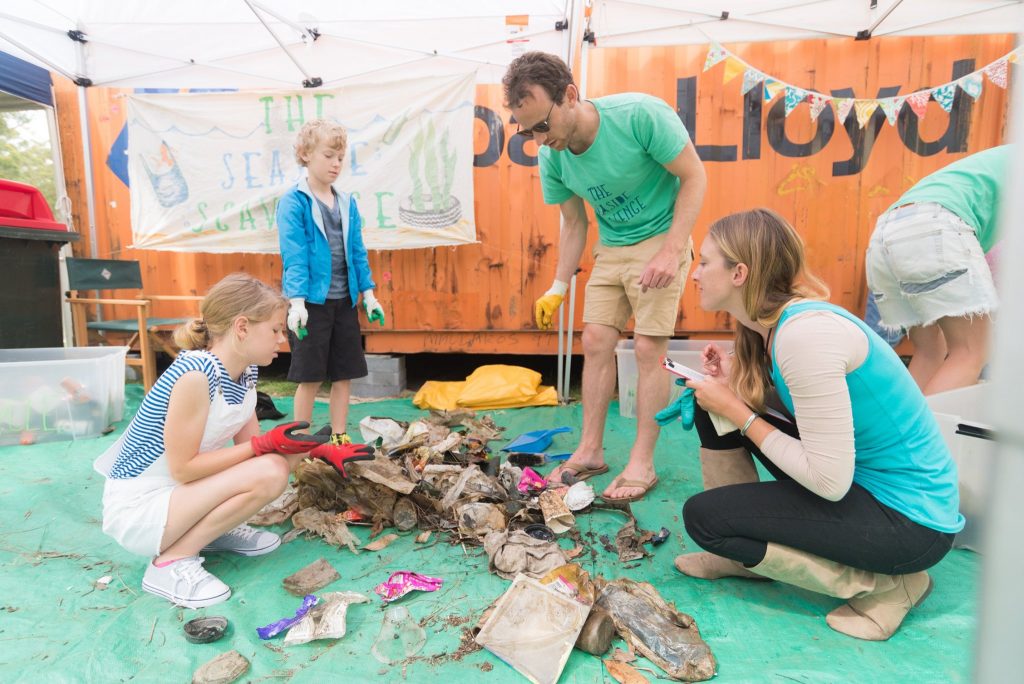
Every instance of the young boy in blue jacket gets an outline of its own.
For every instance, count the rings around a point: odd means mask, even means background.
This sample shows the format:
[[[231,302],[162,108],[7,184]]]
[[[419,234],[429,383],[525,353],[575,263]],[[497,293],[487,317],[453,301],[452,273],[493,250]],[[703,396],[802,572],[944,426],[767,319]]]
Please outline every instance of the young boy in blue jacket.
[[[299,132],[295,144],[295,160],[308,171],[280,200],[276,215],[283,266],[282,289],[290,304],[287,319],[291,349],[291,363],[287,379],[298,383],[294,401],[294,420],[310,422],[316,393],[324,380],[330,380],[330,420],[335,442],[347,442],[346,424],[350,397],[350,380],[368,375],[356,305],[360,293],[368,319],[384,326],[384,311],[374,294],[374,284],[361,234],[361,220],[355,201],[347,193],[340,193],[332,186],[340,174],[347,146],[347,133],[343,126],[323,119],[306,122]]]

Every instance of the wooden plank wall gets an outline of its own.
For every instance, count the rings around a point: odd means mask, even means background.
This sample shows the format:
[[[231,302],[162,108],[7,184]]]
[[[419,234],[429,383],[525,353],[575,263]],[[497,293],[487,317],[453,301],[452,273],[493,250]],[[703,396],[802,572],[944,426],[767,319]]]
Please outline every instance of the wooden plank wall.
[[[987,81],[978,102],[959,92],[951,115],[932,102],[922,122],[906,110],[896,127],[888,126],[879,110],[864,131],[827,113],[812,123],[805,103],[784,118],[781,97],[763,104],[757,90],[745,97],[740,93],[742,76],[722,84],[723,65],[702,72],[707,46],[589,49],[588,97],[635,90],[659,96],[677,108],[693,134],[708,172],[709,188],[694,234],[697,246],[714,218],[749,207],[768,206],[792,221],[807,241],[811,266],[831,285],[834,301],[860,314],[865,304],[864,251],[876,217],[918,179],[968,153],[998,145],[1005,137],[1008,94]],[[557,252],[558,210],[543,204],[535,164],[536,146],[515,137],[499,86],[480,86],[477,90],[475,204],[479,245],[371,253],[370,259],[387,316],[386,328],[366,328],[366,347],[374,352],[556,353],[556,334],[535,331],[531,303],[551,284]],[[1013,35],[873,39],[861,42],[843,39],[726,45],[729,50],[768,75],[807,89],[863,97],[910,92],[944,83],[992,62],[1013,48]],[[128,189],[106,166],[111,147],[125,123],[125,92],[93,87],[88,92],[94,166],[98,257],[140,259],[147,291],[158,294],[200,294],[225,274],[240,269],[279,285],[281,260],[275,255],[225,255],[174,253],[132,249]],[[75,225],[84,234],[74,251],[85,256],[89,248],[78,108],[74,85],[55,76],[58,119]],[[731,329],[728,317],[701,312],[691,283],[686,289],[677,324],[677,336],[723,336]],[[588,248],[582,268],[576,317],[577,345],[582,322],[582,292],[591,263]],[[183,312],[169,304],[156,315],[176,315]]]

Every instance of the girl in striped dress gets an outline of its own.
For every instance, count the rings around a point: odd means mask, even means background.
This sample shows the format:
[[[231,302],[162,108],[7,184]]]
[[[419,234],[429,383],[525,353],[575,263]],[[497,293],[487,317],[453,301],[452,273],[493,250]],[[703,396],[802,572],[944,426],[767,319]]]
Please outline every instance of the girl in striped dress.
[[[121,438],[94,463],[96,470],[107,477],[103,497],[103,530],[129,551],[152,558],[143,576],[142,589],[192,609],[228,600],[230,588],[203,568],[203,553],[228,551],[247,556],[267,554],[281,545],[279,535],[251,528],[243,522],[283,492],[295,464],[322,439],[293,432],[309,424],[282,425],[261,436],[255,413],[257,366],[270,364],[284,339],[288,301],[276,290],[245,274],[231,274],[212,287],[201,306],[201,315],[175,332],[175,339],[183,351],[157,381]]]

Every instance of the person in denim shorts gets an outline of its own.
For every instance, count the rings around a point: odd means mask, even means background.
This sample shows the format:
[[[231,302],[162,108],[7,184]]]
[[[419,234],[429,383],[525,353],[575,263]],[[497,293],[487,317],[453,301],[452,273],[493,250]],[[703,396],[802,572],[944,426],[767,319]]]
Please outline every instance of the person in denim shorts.
[[[999,304],[987,255],[998,241],[997,226],[1000,200],[1011,150],[1008,145],[976,153],[951,164],[919,181],[879,218],[867,249],[866,270],[869,290],[876,300],[883,327],[891,330],[906,328],[915,350],[908,370],[926,395],[976,383],[987,358],[992,317]]]

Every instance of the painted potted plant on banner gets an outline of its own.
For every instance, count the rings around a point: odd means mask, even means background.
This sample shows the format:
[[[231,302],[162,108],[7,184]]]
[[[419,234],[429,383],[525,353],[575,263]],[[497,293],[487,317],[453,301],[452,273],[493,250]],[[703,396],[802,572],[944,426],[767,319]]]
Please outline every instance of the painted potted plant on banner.
[[[409,173],[412,184],[412,192],[400,203],[399,216],[403,222],[413,227],[439,229],[454,225],[463,217],[459,200],[451,194],[458,152],[449,145],[449,129],[445,128],[438,141],[434,124],[431,120],[425,130],[421,127],[411,146],[409,161]]]

